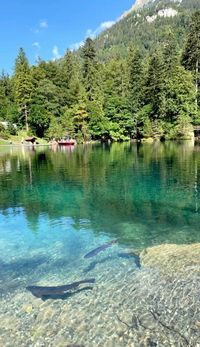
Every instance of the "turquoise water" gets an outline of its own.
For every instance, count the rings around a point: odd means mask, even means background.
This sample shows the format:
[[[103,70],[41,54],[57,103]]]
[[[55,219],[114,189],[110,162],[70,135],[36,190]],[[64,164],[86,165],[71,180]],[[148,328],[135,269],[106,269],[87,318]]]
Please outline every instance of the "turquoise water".
[[[164,243],[189,243],[200,242],[199,224],[200,220],[199,170],[200,166],[200,147],[187,142],[178,144],[174,143],[143,145],[134,144],[92,145],[61,149],[21,147],[1,147],[0,153],[0,290],[2,294],[25,288],[28,284],[41,282],[50,283],[63,278],[71,280],[90,276],[90,268],[98,267],[98,263],[109,261],[120,262],[119,251],[129,248],[140,250],[148,246]],[[84,255],[94,248],[116,238],[119,243],[101,253],[89,262],[84,260]],[[134,263],[133,259],[126,259],[128,266]]]

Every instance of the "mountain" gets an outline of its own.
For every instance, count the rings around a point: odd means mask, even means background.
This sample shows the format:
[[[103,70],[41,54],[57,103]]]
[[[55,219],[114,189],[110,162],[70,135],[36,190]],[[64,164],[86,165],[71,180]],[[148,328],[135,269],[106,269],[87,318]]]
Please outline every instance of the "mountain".
[[[128,11],[124,12],[124,13],[121,18],[122,18],[126,16],[132,12],[132,11],[141,9],[142,7],[150,2],[150,0],[136,0],[136,1],[133,5]]]
[[[137,0],[130,10],[125,12],[115,24],[109,29],[100,34],[96,39],[95,43],[98,54],[100,60],[107,60],[111,58],[118,58],[126,56],[130,45],[137,45],[144,53],[153,50],[157,46],[162,43],[167,33],[171,30],[175,36],[179,47],[183,46],[188,27],[189,21],[192,14],[195,10],[200,9],[200,0]]]

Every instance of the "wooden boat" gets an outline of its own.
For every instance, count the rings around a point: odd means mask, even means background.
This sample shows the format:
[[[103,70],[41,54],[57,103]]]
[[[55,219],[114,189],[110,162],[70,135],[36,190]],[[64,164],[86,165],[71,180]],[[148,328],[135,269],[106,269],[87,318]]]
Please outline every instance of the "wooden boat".
[[[27,139],[26,137],[24,141],[30,143],[34,144],[36,140],[36,137],[27,137]]]
[[[58,141],[58,145],[63,146],[74,146],[76,144],[76,140],[72,139],[63,139]]]

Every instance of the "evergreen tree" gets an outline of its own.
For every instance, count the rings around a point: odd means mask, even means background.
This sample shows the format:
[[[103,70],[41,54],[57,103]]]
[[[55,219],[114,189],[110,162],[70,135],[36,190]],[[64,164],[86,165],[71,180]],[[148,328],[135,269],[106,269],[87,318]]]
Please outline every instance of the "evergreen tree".
[[[62,101],[62,105],[65,106],[71,107],[76,104],[77,100],[80,90],[82,87],[82,82],[81,69],[75,56],[71,51],[67,51],[61,63],[60,69],[61,75],[61,82],[60,86]]]
[[[3,71],[2,74],[0,77],[0,119],[3,120],[7,120],[7,114],[9,103],[9,99],[11,92],[9,86],[9,78]]]
[[[100,74],[99,67],[96,60],[96,54],[93,40],[89,37],[86,41],[82,51],[83,53],[83,79],[86,92],[88,101],[102,101],[101,80]]]
[[[18,123],[21,127],[25,125],[28,131],[28,124],[37,136],[60,137],[67,134],[77,138],[80,142],[92,139],[110,139],[114,141],[128,140],[136,134],[143,136],[152,136],[174,138],[188,133],[192,123],[198,123],[199,121],[196,110],[198,105],[200,46],[200,11],[196,12],[193,16],[185,48],[182,57],[183,68],[180,64],[180,43],[176,33],[169,25],[171,20],[181,22],[184,18],[176,15],[176,18],[166,19],[166,24],[161,31],[160,23],[161,19],[148,23],[147,18],[148,9],[143,9],[139,16],[130,16],[136,35],[136,49],[130,49],[127,57],[128,43],[126,46],[122,39],[125,30],[128,36],[126,43],[130,42],[131,36],[126,30],[131,27],[126,19],[127,28],[124,27],[124,22],[117,23],[112,29],[116,34],[117,38],[101,35],[104,39],[106,47],[101,62],[97,58],[102,54],[96,51],[101,38],[94,41],[88,37],[81,51],[82,55],[67,51],[63,59],[47,62],[39,60],[36,66],[30,67],[24,51],[20,49],[15,64],[14,74],[11,78],[3,73],[0,77],[0,118],[7,121]],[[159,50],[153,44],[159,29]],[[117,46],[110,46],[109,40],[116,40],[122,42]],[[150,57],[144,52],[151,49]],[[196,93],[194,87],[192,76],[195,81]],[[142,36],[143,43],[137,38]],[[145,30],[147,25],[149,30]],[[110,61],[106,57],[111,57]]]
[[[164,72],[163,74],[164,68],[163,57],[161,51],[157,50],[151,55],[149,63],[149,67],[147,77],[145,84],[146,93],[144,94],[145,98],[145,100],[144,98],[145,104],[149,104],[151,108],[150,117],[153,120],[164,119],[165,115],[165,105],[166,101],[165,88],[165,79]]]
[[[31,101],[32,103],[30,111],[30,124],[37,136],[42,137],[44,136],[44,133],[47,129],[50,123],[51,117],[59,117],[60,113],[59,99],[57,87],[51,81],[47,79],[42,79],[38,84],[38,85],[32,94],[32,98]]]
[[[200,58],[200,10],[199,10],[194,13],[194,14],[191,19],[190,29],[189,32],[185,48],[182,57],[182,63],[185,67],[187,69],[193,72],[195,76],[196,94],[196,109],[198,110],[199,104],[198,106],[199,90],[199,80]]]
[[[175,72],[166,82],[166,97],[165,114],[166,112],[165,123],[169,122],[175,125],[182,118],[186,119],[187,118],[190,124],[195,118],[195,102],[194,104],[195,96],[195,90],[192,79],[192,75],[181,66],[177,66]]]
[[[129,109],[128,104],[128,72],[127,61],[123,60],[117,60],[113,59],[107,63],[102,71],[103,79],[104,101],[104,110],[105,114],[104,121],[104,132],[103,139],[110,139],[115,141],[126,140],[132,138],[134,126],[132,116]]]
[[[128,95],[129,102],[129,106],[132,117],[132,119],[137,133],[137,124],[139,120],[138,117],[139,110],[141,109],[142,105],[142,100],[144,89],[144,72],[143,65],[142,56],[141,52],[137,49],[136,50],[132,48],[131,47],[129,54],[129,61],[128,59],[129,67],[129,97]]]
[[[170,77],[170,76],[174,71],[179,63],[179,59],[177,49],[177,43],[174,35],[171,30],[172,29],[169,29],[166,34],[164,42],[162,51],[163,55],[163,73],[164,73],[166,78]]]
[[[96,55],[93,40],[88,38],[85,43],[83,50],[83,82],[86,93],[87,102],[86,103],[86,107],[88,115],[88,121],[90,124],[91,134],[94,139],[101,137],[102,133],[101,132],[102,128],[101,123],[104,122],[103,101],[102,80],[100,74],[100,67],[98,63],[97,65],[96,59]]]
[[[77,96],[76,103],[71,106],[70,109],[67,105],[63,110],[64,112],[61,118],[61,123],[64,130],[65,135],[76,138],[78,142],[81,142],[88,141],[90,138],[89,119],[89,115],[87,109],[87,97],[84,86],[81,83],[80,86]]]
[[[29,64],[24,51],[21,47],[19,53],[15,62],[14,77],[13,82],[14,80],[14,89],[15,101],[18,107],[20,114],[21,117],[19,123],[22,125],[26,124],[26,129],[28,132],[28,116],[30,108],[31,97],[32,89],[32,82],[30,69]]]
[[[10,123],[10,127],[13,123],[17,123],[18,119],[18,114],[16,105],[14,101],[12,79],[3,71],[0,77],[0,118],[5,121],[7,121]]]

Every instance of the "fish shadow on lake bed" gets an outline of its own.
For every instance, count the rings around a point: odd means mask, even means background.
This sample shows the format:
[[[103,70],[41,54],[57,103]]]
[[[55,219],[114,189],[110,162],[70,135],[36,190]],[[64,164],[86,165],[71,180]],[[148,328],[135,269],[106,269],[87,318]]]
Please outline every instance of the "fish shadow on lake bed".
[[[87,273],[93,270],[96,266],[107,262],[108,261],[114,260],[117,257],[115,256],[110,256],[110,255],[100,260],[93,261],[82,271],[85,273]]]
[[[120,258],[127,259],[133,259],[136,267],[139,269],[141,269],[141,267],[140,256],[136,254],[132,253],[121,252],[116,255]]]
[[[92,290],[93,288],[92,286],[88,286],[83,288],[82,288],[73,292],[65,293],[61,294],[57,294],[45,295],[41,297],[42,301],[46,301],[50,299],[53,300],[66,300],[70,298],[79,293],[86,291]]]
[[[11,272],[13,273],[17,273],[19,277],[20,276],[25,275],[25,274],[30,273],[31,270],[41,266],[41,265],[49,263],[48,262],[48,258],[45,256],[39,256],[37,257],[25,258],[13,260],[7,263],[0,259],[0,266],[1,272],[3,272],[6,274],[5,275]]]
[[[110,255],[104,258],[99,260],[93,261],[82,271],[85,273],[87,273],[95,269],[96,266],[99,265],[103,264],[109,261],[114,260],[118,258],[133,260],[135,265],[138,269],[142,269],[141,268],[140,258],[139,255],[126,253],[127,252],[120,252],[115,255]]]
[[[48,263],[48,259],[45,255],[32,258],[25,258],[13,260],[9,262],[6,262],[2,259],[0,259],[0,275],[1,279],[0,284],[0,295],[4,295],[6,294],[15,292],[17,290],[24,288],[24,283],[26,279],[34,274],[39,273],[41,267]],[[41,276],[38,275],[38,279],[35,274],[34,278],[39,280]]]

